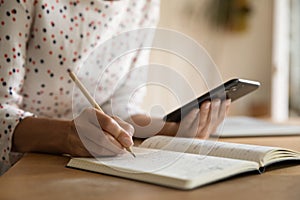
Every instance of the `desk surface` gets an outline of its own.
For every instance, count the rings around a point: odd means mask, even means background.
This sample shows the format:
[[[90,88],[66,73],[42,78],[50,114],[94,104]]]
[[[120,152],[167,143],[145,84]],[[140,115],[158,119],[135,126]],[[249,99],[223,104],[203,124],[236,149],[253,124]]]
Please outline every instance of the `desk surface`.
[[[196,189],[189,191],[182,191],[140,182],[109,176],[98,174],[67,168],[64,168],[70,158],[65,157],[41,154],[26,154],[19,162],[0,178],[0,199],[35,199],[44,200],[49,199],[53,200],[64,199],[113,199],[120,200],[125,199],[148,200],[162,199],[166,200],[187,199],[220,199],[224,200],[229,199],[257,199],[287,199],[291,200],[300,198],[300,166],[290,166],[283,168],[272,169],[260,175],[256,174],[243,175]],[[279,146],[289,148],[300,151],[300,136],[292,136],[290,137],[271,137],[222,139],[225,141],[265,145]]]

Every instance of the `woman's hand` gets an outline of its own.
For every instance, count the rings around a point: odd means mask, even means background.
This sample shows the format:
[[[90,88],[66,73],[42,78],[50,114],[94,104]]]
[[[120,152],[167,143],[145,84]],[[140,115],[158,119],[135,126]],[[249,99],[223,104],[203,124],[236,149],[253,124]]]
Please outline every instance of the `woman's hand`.
[[[185,137],[208,138],[212,134],[216,132],[217,128],[223,121],[229,109],[231,103],[230,99],[222,102],[220,99],[215,99],[217,100],[203,102],[199,109],[194,109],[186,116],[183,119],[178,125],[177,136],[181,137]]]
[[[229,100],[224,101],[216,100],[203,102],[199,109],[195,109],[191,111],[188,115],[184,117],[182,121],[178,123],[174,122],[166,122],[159,118],[153,118],[149,116],[145,115],[138,115],[132,116],[128,120],[135,128],[136,132],[135,137],[145,138],[150,137],[154,135],[165,135],[172,136],[187,137],[208,138],[211,134],[215,133],[217,128],[221,123],[225,117],[228,112],[231,101]]]
[[[129,147],[133,145],[132,137],[134,132],[134,128],[129,124],[123,121],[117,117],[111,117],[102,112],[92,108],[87,108],[77,117],[72,121],[72,131],[68,135],[67,141],[67,145],[68,153],[73,156],[110,156],[125,152],[123,147]]]

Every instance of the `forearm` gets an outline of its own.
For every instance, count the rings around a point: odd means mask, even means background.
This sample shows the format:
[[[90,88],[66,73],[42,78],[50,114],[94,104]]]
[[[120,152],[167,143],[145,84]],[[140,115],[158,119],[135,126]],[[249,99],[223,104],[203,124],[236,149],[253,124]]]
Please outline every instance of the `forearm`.
[[[134,126],[135,130],[135,134],[134,135],[135,137],[144,138],[150,137],[156,135],[166,135],[173,136],[177,133],[179,126],[177,123],[171,122],[166,122],[159,118],[155,118],[145,115],[135,115],[128,119],[127,121]]]
[[[72,129],[72,124],[70,121],[42,118],[27,117],[20,122],[17,126],[14,132],[13,137],[12,146],[12,150],[18,152],[34,152],[53,153],[58,154],[67,153],[68,150],[66,145],[67,141],[68,134]]]

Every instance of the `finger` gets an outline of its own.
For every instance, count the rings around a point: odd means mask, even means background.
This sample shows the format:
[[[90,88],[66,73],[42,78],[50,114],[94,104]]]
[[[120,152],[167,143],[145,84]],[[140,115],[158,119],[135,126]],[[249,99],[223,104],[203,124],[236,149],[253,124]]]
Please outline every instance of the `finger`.
[[[177,136],[182,137],[194,137],[196,134],[197,130],[193,125],[193,123],[197,118],[199,111],[198,107],[197,109],[194,109],[188,113],[180,123],[179,129],[177,135]]]
[[[226,101],[223,101],[220,106],[218,119],[216,125],[217,123],[217,127],[221,122],[222,124],[222,122],[224,119],[226,115],[227,104]]]
[[[131,135],[131,134],[126,131],[111,117],[100,111],[96,110],[97,114],[97,118],[100,126],[103,130],[111,135],[115,138],[125,147],[129,147],[133,145],[133,141]]]
[[[228,115],[231,103],[231,99],[227,99],[225,103],[226,103],[226,115]]]
[[[91,123],[88,126],[84,125],[84,126],[77,124],[78,137],[76,137],[78,141],[79,140],[78,144],[80,144],[73,147],[77,148],[77,146],[82,146],[88,150],[90,152],[100,152],[104,150],[102,149],[107,149],[106,152],[110,151],[114,153],[115,154],[121,151],[122,151],[123,147],[115,138],[95,125]]]
[[[124,149],[124,147],[110,134],[106,132],[104,132],[104,134],[107,140],[116,146],[120,149]]]
[[[219,99],[214,99],[211,104],[210,117],[209,122],[210,120],[210,124],[214,124],[218,122],[218,120],[220,113],[221,100]]]
[[[231,100],[229,99],[224,101],[221,104],[220,108],[219,115],[218,119],[216,123],[214,123],[215,127],[215,129],[217,129],[219,125],[223,122],[228,112],[231,102]],[[214,130],[214,127],[213,128]]]
[[[98,133],[96,134],[86,135],[83,137],[81,139],[89,152],[95,152],[99,153],[97,155],[108,155],[107,151],[108,152],[110,152],[109,155],[115,155],[119,153],[124,149],[122,145],[112,136],[109,133],[105,132],[99,133],[99,130],[96,126],[93,131],[93,133]]]
[[[126,122],[117,116],[113,116],[112,118],[116,121],[117,121],[120,126],[128,133],[131,135],[129,136],[133,136],[135,131],[134,127],[130,124]]]
[[[82,136],[82,134],[80,138],[77,133],[71,139],[71,143],[70,148],[72,148],[68,151],[71,156],[88,157],[95,156],[93,157],[98,156],[103,155],[101,156],[115,155],[119,153],[122,153],[123,149],[123,148],[120,143],[114,139],[114,141],[110,140],[109,141],[105,141],[105,146],[102,144],[97,144],[96,140],[97,141],[99,141],[99,137],[98,140],[97,140]],[[95,127],[97,133],[99,129]],[[101,138],[100,141],[103,141],[104,138]],[[110,137],[114,138],[111,136],[110,136]]]
[[[223,122],[226,116],[227,112],[227,111],[229,108],[229,106],[231,102],[231,100],[224,100],[226,101],[222,101],[221,104],[219,108],[219,114],[218,119],[212,122],[210,128],[209,126],[209,130],[210,134],[214,134],[217,130],[218,126]]]
[[[206,138],[207,133],[205,128],[209,122],[209,117],[210,117],[209,115],[210,111],[211,103],[212,102],[208,101],[203,103],[202,104],[200,108],[200,119],[198,127],[199,127],[198,130],[197,137],[202,138]]]
[[[211,102],[208,101],[203,103],[202,104],[200,108],[200,117],[199,126],[202,130],[204,128],[208,120],[210,110]]]
[[[209,121],[207,129],[208,136],[209,135],[213,134],[216,130],[220,122],[221,122],[220,117],[221,104],[221,100],[220,99],[216,99],[212,101],[212,104],[210,114]]]
[[[85,138],[84,141],[85,145],[92,156],[93,155],[94,157],[105,156],[114,156],[123,152],[124,152],[123,147],[120,146],[120,143],[118,146],[109,141],[109,139],[106,139],[106,143],[108,143],[104,145],[102,144],[99,145],[98,141],[92,140],[89,138]],[[108,134],[109,136],[107,137],[111,137],[114,138],[112,136]]]
[[[187,129],[189,134],[188,137],[193,137],[193,138],[197,137],[197,135],[199,131],[199,127],[200,115],[200,111],[201,113],[200,109],[197,109],[197,112],[195,114],[194,119],[191,125],[188,128],[190,129]]]
[[[199,132],[199,136],[201,136],[203,138],[207,138],[216,130],[218,122],[219,112],[221,101],[220,99],[216,99],[212,101],[211,104],[209,111],[209,112],[206,123],[204,129],[203,128],[200,134]]]

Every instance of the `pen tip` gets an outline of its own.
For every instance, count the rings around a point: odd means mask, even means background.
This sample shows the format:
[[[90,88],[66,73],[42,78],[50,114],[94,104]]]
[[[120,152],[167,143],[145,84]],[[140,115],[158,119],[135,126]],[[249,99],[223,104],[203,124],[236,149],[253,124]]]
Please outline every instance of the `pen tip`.
[[[130,148],[129,147],[125,149],[128,151],[135,159],[136,157],[136,156],[131,149],[132,148]]]

